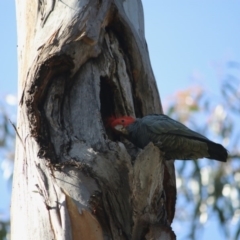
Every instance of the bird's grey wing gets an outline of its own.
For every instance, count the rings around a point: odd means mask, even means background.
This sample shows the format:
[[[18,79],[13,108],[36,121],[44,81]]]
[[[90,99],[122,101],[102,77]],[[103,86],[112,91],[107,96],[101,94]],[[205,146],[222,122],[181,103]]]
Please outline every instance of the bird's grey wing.
[[[188,138],[192,138],[204,141],[210,141],[206,137],[194,131],[193,131],[184,125],[179,122],[172,119],[165,115],[157,115],[153,117],[148,119],[145,119],[144,123],[147,129],[153,133],[158,135],[165,134],[169,134],[183,136]]]
[[[211,159],[215,159],[219,161],[226,162],[228,155],[227,151],[221,144],[215,143],[211,141],[207,138],[200,134],[191,130],[184,125],[170,118],[165,115],[150,115],[142,118],[142,123],[147,130],[145,129],[146,137],[155,144],[162,150],[166,153],[166,157],[170,159],[196,159],[206,157]]]

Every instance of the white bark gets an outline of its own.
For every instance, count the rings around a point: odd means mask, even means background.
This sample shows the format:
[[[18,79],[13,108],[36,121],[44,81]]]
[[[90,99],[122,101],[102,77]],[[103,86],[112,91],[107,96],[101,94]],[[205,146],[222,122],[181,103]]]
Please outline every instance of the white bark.
[[[18,133],[21,137],[17,142],[13,187],[11,218],[11,239],[143,239],[175,239],[170,226],[174,214],[175,196],[175,177],[172,162],[165,164],[158,149],[150,144],[136,156],[128,146],[121,143],[107,127],[106,118],[112,115],[135,115],[140,117],[150,113],[161,113],[159,97],[150,63],[144,35],[142,4],[139,0],[132,1],[110,0],[102,1],[92,0],[72,1],[41,0],[37,2],[28,0],[24,1],[17,0],[19,83]]]

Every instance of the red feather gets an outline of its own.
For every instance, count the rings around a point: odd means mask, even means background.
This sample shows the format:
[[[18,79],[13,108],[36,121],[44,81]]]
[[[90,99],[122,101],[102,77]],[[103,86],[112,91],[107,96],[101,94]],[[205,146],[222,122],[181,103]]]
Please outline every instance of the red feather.
[[[112,116],[113,117],[109,117],[107,121],[108,125],[112,128],[113,128],[118,125],[123,125],[125,127],[131,124],[136,121],[136,119],[130,116],[125,116],[117,118]]]

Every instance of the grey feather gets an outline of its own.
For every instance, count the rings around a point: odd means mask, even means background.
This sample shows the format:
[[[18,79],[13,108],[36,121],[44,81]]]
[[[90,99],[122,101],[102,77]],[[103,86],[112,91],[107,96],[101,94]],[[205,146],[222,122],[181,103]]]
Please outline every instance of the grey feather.
[[[213,142],[204,136],[188,128],[184,125],[174,120],[163,114],[152,114],[136,120],[135,122],[126,127],[128,134],[128,139],[138,147],[143,148],[150,142],[152,142],[157,146],[164,152],[167,159],[196,159],[205,157],[207,158],[214,159],[225,162],[227,159],[227,152],[225,148],[221,145]]]

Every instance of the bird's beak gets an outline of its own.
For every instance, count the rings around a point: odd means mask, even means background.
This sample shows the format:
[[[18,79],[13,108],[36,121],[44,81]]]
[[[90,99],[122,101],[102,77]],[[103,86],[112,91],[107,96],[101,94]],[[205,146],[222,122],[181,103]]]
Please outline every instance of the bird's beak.
[[[116,125],[114,128],[115,130],[124,134],[127,134],[128,133],[126,129],[123,125]]]

